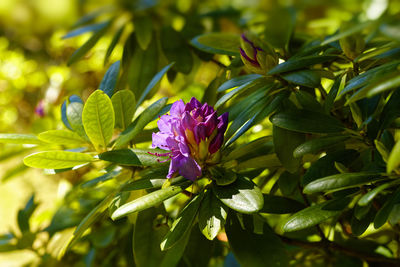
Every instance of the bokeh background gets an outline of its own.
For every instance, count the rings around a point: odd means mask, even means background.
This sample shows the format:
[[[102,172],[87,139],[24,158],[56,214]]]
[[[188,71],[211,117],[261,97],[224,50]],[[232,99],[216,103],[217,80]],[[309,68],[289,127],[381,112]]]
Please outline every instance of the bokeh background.
[[[400,1],[378,0],[294,0],[290,1],[254,0],[218,0],[206,1],[194,0],[160,1],[150,0],[146,1],[52,0],[0,0],[0,133],[38,133],[46,130],[63,128],[60,118],[60,106],[67,95],[78,94],[85,100],[91,92],[96,89],[109,65],[122,57],[122,44],[117,45],[106,63],[104,59],[108,47],[112,39],[114,30],[105,35],[83,59],[68,67],[67,60],[75,50],[87,41],[91,34],[87,33],[71,38],[63,38],[86,14],[113,10],[114,14],[120,14],[121,24],[133,14],[129,9],[129,2],[151,2],[161,15],[163,6],[172,6],[177,12],[169,18],[174,28],[179,29],[185,22],[182,15],[195,5],[204,13],[216,10],[232,10],[232,15],[217,21],[219,28],[225,31],[240,32],[237,22],[262,19],[263,11],[279,5],[296,7],[299,12],[296,31],[324,36],[334,33],[343,21],[349,20],[356,16],[372,19],[378,18],[387,7],[394,13],[400,11]],[[58,203],[71,186],[75,174],[45,176],[41,170],[27,169],[22,163],[22,157],[32,151],[20,145],[0,145],[0,234],[11,230],[17,232],[16,220],[17,212],[34,192],[40,205],[31,220],[35,228],[48,223]],[[171,84],[164,78],[161,84],[162,89],[154,98],[166,95],[174,99],[182,98],[187,101],[191,96],[201,97],[208,84],[215,76],[219,66],[211,62],[192,71],[189,75],[191,79],[189,83],[182,77]],[[0,253],[0,266],[20,266],[36,257],[32,251]],[[200,22],[206,27],[210,22],[207,17]],[[128,38],[123,33],[121,40]],[[259,128],[253,127],[254,132]]]

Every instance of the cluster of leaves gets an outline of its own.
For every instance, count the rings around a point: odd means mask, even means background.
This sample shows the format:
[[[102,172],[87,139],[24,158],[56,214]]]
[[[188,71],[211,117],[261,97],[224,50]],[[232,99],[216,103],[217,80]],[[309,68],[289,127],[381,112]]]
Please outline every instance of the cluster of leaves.
[[[29,228],[29,218],[36,206],[32,198],[18,216],[21,235],[11,234],[1,237],[0,251],[27,248],[36,250],[34,242],[41,230],[50,235],[46,250],[37,250],[47,264],[56,263],[58,257],[68,262],[84,261],[87,265],[186,266],[217,265],[230,259],[231,251],[242,266],[277,266],[300,265],[312,260],[314,264],[330,262],[339,266],[368,263],[398,264],[398,230],[400,199],[400,140],[398,134],[400,112],[399,77],[400,67],[399,36],[400,28],[395,16],[385,15],[376,20],[346,24],[339,31],[323,39],[295,34],[295,10],[282,8],[279,13],[286,23],[281,28],[272,30],[271,24],[247,26],[272,46],[282,62],[261,74],[248,73],[239,57],[240,38],[238,34],[221,32],[201,33],[191,30],[197,21],[187,14],[185,27],[178,32],[170,27],[155,28],[153,14],[138,4],[133,22],[136,30],[125,40],[123,60],[110,66],[97,90],[85,102],[77,95],[70,96],[61,107],[62,120],[66,129],[48,131],[35,135],[1,134],[1,142],[33,144],[44,150],[25,157],[24,164],[43,169],[49,174],[81,170],[86,174],[70,191],[48,227],[36,232]],[[214,60],[222,70],[205,90],[203,100],[215,106],[219,113],[229,112],[230,124],[226,133],[220,162],[203,171],[203,176],[194,182],[178,177],[167,179],[168,165],[155,156],[162,150],[148,148],[155,119],[168,111],[167,98],[162,98],[145,107],[146,101],[156,93],[158,83],[165,74],[173,82],[178,71],[186,75],[192,70],[194,59],[200,61]],[[71,56],[70,63],[77,61],[92,47],[116,19],[83,27],[66,35],[71,37],[86,31],[94,31],[93,36]],[[106,60],[121,36],[124,27],[118,30],[107,52]],[[258,135],[248,130],[256,125],[269,134]],[[163,51],[165,67],[159,71],[159,48]],[[92,16],[82,18],[82,23],[89,22]],[[249,137],[251,142],[239,142]]]

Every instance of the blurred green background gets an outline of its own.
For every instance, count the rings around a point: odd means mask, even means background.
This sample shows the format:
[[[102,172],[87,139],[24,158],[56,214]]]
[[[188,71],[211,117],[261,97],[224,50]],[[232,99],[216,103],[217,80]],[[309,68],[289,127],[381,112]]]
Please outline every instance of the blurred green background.
[[[84,59],[68,67],[66,63],[71,54],[90,37],[90,33],[67,39],[61,39],[83,15],[97,10],[113,9],[121,13],[121,17],[132,15],[127,11],[130,1],[62,0],[0,0],[0,133],[38,133],[46,130],[63,128],[60,118],[60,105],[69,94],[80,94],[84,100],[98,86],[109,64],[121,59],[123,48],[120,44],[115,48],[107,64],[104,66],[104,56],[112,38],[112,33],[102,38]],[[279,5],[296,7],[299,11],[296,32],[323,36],[334,33],[343,21],[350,20],[355,15],[370,19],[376,19],[389,4],[392,13],[400,11],[400,1],[376,0],[336,0],[332,1],[314,0],[271,1],[265,0],[215,0],[211,1],[179,0],[177,1],[159,1],[159,13],[162,14],[162,6],[172,6],[178,11],[170,20],[173,26],[179,28],[184,22],[178,12],[185,12],[195,5],[204,13],[216,10],[239,10],[238,17],[218,20],[219,28],[224,31],[241,32],[235,21],[256,21],[263,17],[263,11]],[[31,169],[27,171],[22,162],[22,156],[32,151],[21,150],[21,145],[0,145],[0,233],[18,230],[16,226],[16,213],[34,192],[40,205],[33,215],[33,226],[38,227],[49,222],[57,204],[71,186],[74,174],[46,176],[39,170]],[[180,80],[172,85],[163,80],[163,88],[155,98],[165,95],[172,97],[171,101],[180,98],[187,100],[193,95],[200,97],[208,84],[215,76],[219,67],[211,62],[189,74],[193,82],[188,84]],[[18,252],[0,253],[0,266],[19,266],[35,257],[32,252]],[[44,108],[43,116],[34,112],[38,106]],[[206,17],[201,23],[206,26],[208,22]],[[185,86],[185,91],[179,90]]]

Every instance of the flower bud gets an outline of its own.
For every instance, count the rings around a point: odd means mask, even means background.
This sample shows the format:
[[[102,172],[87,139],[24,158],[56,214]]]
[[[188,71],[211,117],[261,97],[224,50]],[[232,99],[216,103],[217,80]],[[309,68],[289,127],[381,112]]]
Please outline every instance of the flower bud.
[[[277,65],[279,60],[277,55],[275,52],[267,43],[263,42],[256,37],[248,33],[241,35],[241,45],[240,52],[241,58],[246,67],[252,72],[260,74],[265,74],[272,68]]]

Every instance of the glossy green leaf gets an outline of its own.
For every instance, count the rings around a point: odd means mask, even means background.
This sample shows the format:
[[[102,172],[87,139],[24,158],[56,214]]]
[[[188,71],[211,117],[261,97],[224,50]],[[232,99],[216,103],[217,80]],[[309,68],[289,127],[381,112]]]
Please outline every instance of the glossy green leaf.
[[[37,168],[58,169],[68,168],[83,164],[90,162],[94,160],[91,155],[82,153],[65,151],[47,151],[45,152],[38,152],[30,155],[24,158],[24,163],[28,166]]]
[[[80,35],[85,33],[98,31],[99,30],[103,28],[108,22],[104,22],[106,23],[99,23],[87,25],[73,30],[62,36],[62,39],[66,39]]]
[[[132,50],[133,55],[129,56],[127,64],[129,64],[126,68],[122,68],[127,76],[127,80],[129,87],[138,99],[141,98],[137,96],[141,96],[157,72],[158,68],[160,55],[159,54],[156,40],[153,38],[146,50],[141,49],[139,45],[135,42],[130,43],[126,44],[131,47],[127,47],[123,50]],[[142,102],[138,101],[139,105]]]
[[[68,130],[48,130],[50,131],[43,132],[38,135],[38,138],[42,141],[49,143],[63,145],[79,145],[87,142],[76,133]]]
[[[169,249],[179,242],[190,230],[195,219],[199,208],[203,198],[203,194],[201,194],[196,196],[188,203],[175,220],[169,232],[165,237],[162,242],[160,246],[163,251]]]
[[[233,183],[226,186],[218,186],[216,184],[213,188],[213,191],[218,199],[227,206],[232,209],[242,213],[249,214],[257,212],[263,207],[264,201],[263,196],[260,189],[251,181],[246,178],[238,177],[238,179]]]
[[[159,267],[164,267],[177,266],[182,258],[190,238],[190,232],[188,231],[173,247],[169,249],[165,252],[165,256],[162,261]]]
[[[380,193],[386,189],[399,183],[400,182],[396,180],[392,182],[388,182],[376,187],[368,192],[359,199],[358,204],[358,205],[362,206],[366,206],[367,205]]]
[[[297,71],[288,73],[281,75],[282,78],[291,83],[298,85],[307,86],[305,87],[315,88],[319,86],[320,84],[321,78],[318,74],[317,72],[310,70],[299,70],[301,71]]]
[[[342,31],[328,38],[321,43],[321,45],[325,45],[338,40],[354,34],[361,31],[370,26],[375,22],[371,21],[365,21],[367,22],[359,23],[355,24],[354,26],[349,28],[344,31]]]
[[[112,137],[114,128],[115,118],[114,111],[111,100],[102,90],[97,90],[90,95],[85,104],[82,114],[82,120],[84,127],[86,133],[95,147],[103,146],[101,147],[106,148]]]
[[[318,101],[315,96],[305,91],[301,90],[297,91],[296,92],[296,98],[299,103],[302,107],[304,109],[312,111],[321,111],[323,110],[321,105]]]
[[[184,188],[190,184],[189,180],[187,183],[180,186],[172,186],[149,193],[139,198],[125,204],[121,206],[112,213],[111,219],[116,220],[126,216],[132,213],[141,211],[146,209],[152,207],[156,206],[160,204],[165,200],[174,196],[181,192]]]
[[[349,138],[349,136],[325,136],[327,137],[323,137],[312,139],[300,145],[293,151],[293,155],[295,158],[299,158],[309,153],[312,154],[319,152],[324,149],[330,148],[340,142],[342,142]]]
[[[274,7],[269,9],[266,13],[267,20],[264,23],[263,21],[264,27],[263,35],[265,36],[265,40],[269,42],[274,47],[287,50],[289,42],[296,24],[296,9],[292,7],[280,7],[275,5],[271,5]]]
[[[395,71],[395,72],[384,75],[370,84],[362,88],[354,94],[347,100],[346,104],[349,104],[359,100],[366,97],[371,97],[378,94],[386,91],[392,89],[394,89],[400,86],[400,73],[399,71]]]
[[[152,19],[150,16],[146,15],[145,16],[135,15],[133,21],[136,39],[141,49],[146,50],[148,47],[152,39],[152,35],[153,27]]]
[[[248,143],[246,143],[236,148],[229,153],[225,158],[226,162],[227,161],[240,158],[248,154],[261,146],[265,145],[267,143],[272,140],[271,136],[265,136]]]
[[[274,126],[273,129],[273,140],[274,144],[275,152],[280,161],[287,171],[291,173],[296,173],[301,164],[301,159],[296,158],[292,155],[295,148],[296,148],[305,141],[305,135],[301,133]]]
[[[0,133],[0,143],[22,144],[42,144],[44,143],[35,136],[36,135],[30,134],[14,134]]]
[[[365,172],[361,172],[357,173],[345,173],[337,174],[315,180],[305,186],[304,193],[311,194],[311,193],[322,192],[337,190],[352,187],[354,187],[372,182],[377,180],[381,178],[381,176],[379,173]]]
[[[290,198],[279,196],[268,194],[263,194],[264,198],[264,204],[263,208],[258,212],[262,213],[279,214],[284,214],[297,212],[305,208],[304,204],[296,200]]]
[[[75,132],[82,138],[89,141],[89,139],[85,131],[82,120],[82,114],[84,105],[83,102],[77,101],[70,101],[66,107],[66,116],[68,120],[70,126],[74,132]]]
[[[93,209],[85,216],[76,228],[71,237],[60,252],[59,258],[60,257],[62,257],[69,248],[73,246],[78,239],[81,238],[85,231],[93,225],[101,216],[104,213],[108,206],[114,198],[114,194],[111,194],[105,198]]]
[[[116,177],[120,175],[121,174],[121,170],[116,168],[115,170],[108,172],[100,176],[85,182],[81,184],[81,188],[89,188],[94,186],[100,183],[107,181]]]
[[[111,65],[106,72],[99,86],[99,90],[100,90],[106,93],[110,98],[113,96],[114,92],[117,82],[119,74],[120,66],[120,61],[117,61]]]
[[[189,46],[184,38],[181,33],[176,31],[171,27],[164,27],[161,31],[161,41],[162,39],[161,45],[163,52],[169,62],[175,62],[174,69],[185,74],[189,74],[192,69],[193,63],[193,58],[192,53]],[[171,40],[175,40],[172,43]]]
[[[136,105],[137,108],[147,97],[151,91],[156,85],[157,83],[161,81],[162,78],[175,63],[173,62],[166,66],[162,69],[154,76],[145,89],[141,95]]]
[[[234,56],[239,56],[240,39],[239,35],[234,34],[230,33],[207,33],[196,37],[191,40],[191,44],[198,49],[202,51],[214,54],[222,54]]]
[[[399,203],[400,199],[400,188],[398,188],[386,201],[383,206],[379,209],[374,219],[374,228],[377,229],[384,225],[388,219],[395,205]]]
[[[234,214],[229,216],[229,220],[226,226],[226,232],[229,242],[230,247],[242,267],[262,267],[266,266],[271,267],[282,267],[289,266],[289,256],[288,256],[284,245],[280,239],[268,225],[264,223],[262,234],[257,234],[247,229],[243,229]]]
[[[104,152],[99,155],[99,159],[107,161],[117,163],[122,165],[135,166],[159,166],[161,165],[160,161],[167,159],[167,157],[160,157],[155,155],[155,153],[165,153],[165,151],[157,149],[123,149],[119,150],[115,150]]]
[[[225,91],[234,87],[237,87],[247,83],[263,77],[262,75],[258,74],[246,74],[248,75],[243,75],[236,77],[233,78],[223,83],[217,90],[217,92],[221,92]]]
[[[136,100],[134,94],[129,90],[122,90],[118,91],[113,95],[111,99],[115,115],[115,126],[124,130],[125,130],[130,123],[131,123],[135,112]]]
[[[289,60],[278,65],[271,69],[268,73],[269,75],[278,74],[282,73],[301,69],[308,68],[313,65],[322,63],[333,60],[337,58],[337,56],[333,55],[319,55],[317,56],[308,56],[300,58],[289,59]]]
[[[308,228],[316,225],[326,220],[339,214],[342,211],[334,210],[324,210],[323,207],[328,203],[320,203],[306,208],[296,213],[288,218],[285,222],[283,227],[283,231],[288,232],[296,231]]]
[[[164,184],[168,182],[171,185],[179,184],[183,183],[187,181],[187,179],[182,176],[180,176],[172,178],[165,178],[167,173],[168,172],[165,172],[162,177],[147,178],[147,177],[141,179],[135,180],[125,185],[122,189],[122,191],[129,191],[145,189],[154,189],[161,188]]]
[[[289,110],[274,114],[270,119],[274,125],[288,130],[307,133],[335,133],[343,131],[344,129],[343,125],[336,119],[330,116],[320,113],[304,110]]]
[[[130,124],[126,130],[122,132],[116,140],[115,145],[116,149],[121,148],[127,144],[141,132],[146,125],[156,117],[156,116],[162,109],[165,105],[168,99],[165,97],[155,102],[142,112],[136,120]]]
[[[157,225],[157,216],[159,215],[159,211],[154,208],[149,208],[151,209],[144,210],[138,213],[134,229],[133,238],[133,253],[135,261],[136,266],[141,267],[159,267],[165,255],[165,252],[162,252],[160,248],[160,244],[163,238],[168,232],[168,226],[163,224]]]
[[[111,22],[107,22],[102,25],[89,39],[86,43],[85,43],[72,54],[67,63],[69,65],[70,65],[76,62],[82,58],[92,47],[94,47],[99,40],[106,32],[111,24]]]
[[[397,168],[400,164],[400,141],[398,141],[395,145],[390,153],[387,164],[387,173],[390,173]]]
[[[199,229],[207,239],[212,240],[214,239],[225,224],[225,222],[227,215],[227,210],[220,200],[219,201],[209,189],[205,194],[204,198],[201,204],[199,211],[198,219],[199,223]]]
[[[114,35],[110,43],[110,44],[107,49],[104,59],[104,65],[106,65],[114,49],[118,43],[119,40],[125,28],[125,25],[122,25]]]

